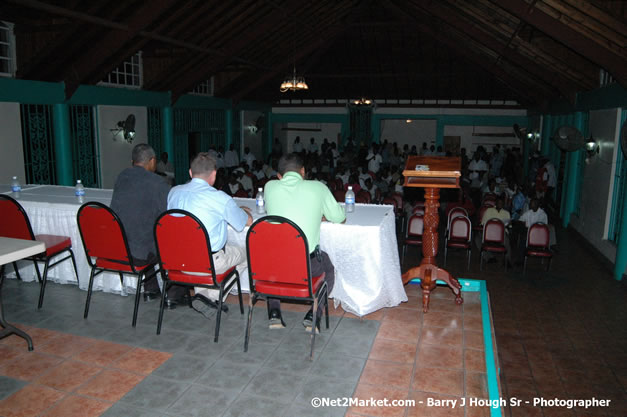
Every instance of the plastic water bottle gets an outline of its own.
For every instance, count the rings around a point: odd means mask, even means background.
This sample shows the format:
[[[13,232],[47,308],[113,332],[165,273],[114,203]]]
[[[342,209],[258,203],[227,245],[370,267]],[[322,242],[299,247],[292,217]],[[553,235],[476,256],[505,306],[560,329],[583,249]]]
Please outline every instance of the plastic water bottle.
[[[83,203],[84,201],[85,190],[81,180],[79,178],[76,183],[75,190],[75,194],[79,203]]]
[[[21,186],[17,176],[13,176],[12,178],[11,185],[11,189],[13,193],[14,197],[18,198],[21,190]]]
[[[21,186],[17,176],[13,176],[12,179],[11,186],[12,192],[17,193],[21,191]]]
[[[258,214],[264,214],[265,212],[265,204],[263,190],[262,188],[258,188],[258,191],[256,195],[256,209]]]
[[[352,189],[352,186],[348,186],[348,189],[345,195],[345,209],[346,213],[350,213],[354,212],[355,206],[355,194]]]

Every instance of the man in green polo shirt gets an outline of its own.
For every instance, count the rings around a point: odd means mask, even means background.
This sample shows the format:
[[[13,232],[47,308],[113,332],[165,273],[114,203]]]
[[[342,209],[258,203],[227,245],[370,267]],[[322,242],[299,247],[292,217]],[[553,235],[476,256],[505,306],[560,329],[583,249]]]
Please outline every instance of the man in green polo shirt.
[[[343,207],[336,200],[328,188],[322,182],[305,180],[305,171],[303,161],[299,154],[293,153],[281,157],[278,166],[278,180],[269,181],[265,187],[265,201],[268,215],[276,215],[285,217],[297,224],[303,231],[307,239],[310,255],[310,265],[312,276],[318,276],[324,271],[329,293],[332,291],[334,283],[334,267],[327,254],[319,249],[320,229],[321,221],[330,221],[336,223],[345,223],[345,215]],[[269,299],[268,306],[270,313],[270,328],[281,328],[285,327],[280,310],[280,299]],[[310,309],[302,324],[310,331],[313,324],[313,313]],[[320,314],[315,326],[319,327]],[[320,305],[319,312],[323,311]]]

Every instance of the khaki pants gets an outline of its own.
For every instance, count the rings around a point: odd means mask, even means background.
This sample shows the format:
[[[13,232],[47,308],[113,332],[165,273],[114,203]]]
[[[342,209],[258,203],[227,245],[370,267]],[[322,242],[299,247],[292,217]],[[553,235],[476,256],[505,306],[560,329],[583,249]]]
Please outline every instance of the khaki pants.
[[[213,255],[214,266],[216,274],[221,274],[225,272],[233,266],[235,265],[240,277],[243,277],[242,272],[246,269],[247,265],[246,250],[242,247],[232,246],[227,243],[224,248]],[[218,300],[219,296],[219,290],[203,288],[204,287],[195,287],[195,293],[200,294],[214,301]],[[192,275],[209,275],[207,274],[195,273]],[[228,294],[224,294],[223,299],[227,298]],[[235,279],[234,275],[231,280]]]

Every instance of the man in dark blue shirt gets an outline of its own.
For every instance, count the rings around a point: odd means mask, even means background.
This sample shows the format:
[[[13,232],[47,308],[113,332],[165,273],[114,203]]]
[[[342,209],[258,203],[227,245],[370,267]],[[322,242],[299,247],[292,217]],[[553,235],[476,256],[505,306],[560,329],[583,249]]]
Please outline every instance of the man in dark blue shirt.
[[[133,261],[139,265],[156,261],[156,248],[153,233],[154,224],[158,216],[167,209],[167,198],[170,187],[164,179],[155,173],[157,162],[156,155],[152,147],[147,144],[138,144],[132,150],[132,166],[122,171],[118,176],[115,183],[111,204],[111,208],[120,218],[124,227]],[[144,284],[144,299],[151,299],[159,297],[159,288],[156,278],[152,278]],[[185,292],[185,288],[178,286],[172,286],[168,293],[168,308],[174,308]]]

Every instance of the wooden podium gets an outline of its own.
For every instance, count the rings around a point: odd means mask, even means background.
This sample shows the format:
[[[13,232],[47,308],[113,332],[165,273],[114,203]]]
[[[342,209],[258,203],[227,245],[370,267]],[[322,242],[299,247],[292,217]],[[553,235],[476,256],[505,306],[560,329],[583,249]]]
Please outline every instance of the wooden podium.
[[[436,280],[440,280],[446,283],[452,290],[456,297],[454,301],[458,304],[464,303],[461,294],[461,285],[452,275],[442,268],[437,267],[435,259],[438,252],[439,194],[439,188],[460,188],[461,166],[461,159],[457,157],[427,157],[409,156],[403,174],[405,178],[404,187],[421,187],[425,189],[425,212],[423,226],[422,246],[423,258],[420,265],[410,269],[402,275],[404,284],[415,278],[420,278],[423,295],[423,312],[428,312],[430,293],[436,286]],[[415,170],[418,165],[428,166],[429,170]]]

